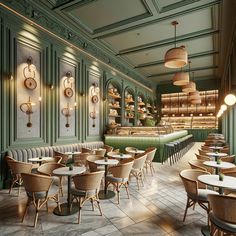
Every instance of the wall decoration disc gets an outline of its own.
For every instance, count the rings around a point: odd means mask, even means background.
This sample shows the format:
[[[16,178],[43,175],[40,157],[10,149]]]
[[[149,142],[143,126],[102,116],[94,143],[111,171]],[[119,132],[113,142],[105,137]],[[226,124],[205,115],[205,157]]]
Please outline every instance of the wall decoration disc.
[[[92,101],[92,103],[98,103],[99,99],[97,95],[93,95],[91,99]]]
[[[37,83],[35,79],[30,77],[28,79],[27,77],[24,81],[24,83],[25,87],[32,90],[36,88],[37,87]]]
[[[71,97],[73,96],[73,92],[74,93],[72,88],[71,88],[68,87],[64,89],[64,94],[65,96],[70,98]]]

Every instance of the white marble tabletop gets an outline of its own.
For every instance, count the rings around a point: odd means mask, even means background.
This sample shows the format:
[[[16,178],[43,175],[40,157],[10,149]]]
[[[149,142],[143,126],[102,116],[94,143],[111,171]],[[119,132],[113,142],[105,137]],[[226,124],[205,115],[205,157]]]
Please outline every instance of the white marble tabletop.
[[[53,169],[53,174],[60,176],[70,176],[80,174],[86,171],[86,168],[85,167],[81,167],[73,166],[73,170],[69,170],[69,167],[64,167],[58,168],[54,170]]]
[[[217,157],[223,157],[229,155],[225,153],[209,152],[205,154],[208,154],[206,155]]]
[[[222,162],[221,160],[220,164],[216,164],[218,163],[215,161],[206,161],[202,163],[205,165],[211,167],[224,169],[234,167],[236,166],[232,163],[226,162]]]
[[[70,155],[77,154],[81,154],[81,152],[80,151],[77,151],[73,152],[66,152],[64,153]]]
[[[229,189],[236,190],[236,178],[234,177],[228,176],[224,176],[222,181],[219,180],[219,175],[200,175],[199,177],[198,175],[198,180],[202,183],[212,186],[218,187],[221,188],[225,188]]]
[[[33,158],[29,158],[28,161],[32,162],[36,162],[49,161],[53,161],[53,157],[37,157]]]
[[[216,150],[220,150],[224,148],[223,147],[217,146],[211,146],[208,148]]]
[[[102,165],[115,165],[119,163],[119,161],[114,159],[107,159],[107,161],[106,161],[103,159],[99,160],[97,160],[93,161],[97,164]]]
[[[145,153],[145,150],[129,150],[128,152],[130,153],[139,154]]]
[[[112,154],[111,157],[116,158],[123,159],[130,158],[133,156],[130,154]]]

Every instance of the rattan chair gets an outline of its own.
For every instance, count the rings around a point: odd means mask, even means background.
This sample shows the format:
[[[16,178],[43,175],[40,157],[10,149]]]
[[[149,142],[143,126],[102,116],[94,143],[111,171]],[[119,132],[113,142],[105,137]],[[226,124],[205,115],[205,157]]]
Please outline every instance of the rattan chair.
[[[209,167],[203,164],[204,162],[204,160],[200,160],[196,159],[198,160],[189,160],[189,162],[188,162],[191,168],[194,169],[199,169],[205,171],[206,171],[212,174],[213,172],[214,174],[214,169],[211,167]]]
[[[76,188],[72,188],[71,191],[73,197],[72,198],[72,203],[74,199],[76,199],[79,205],[78,222],[79,224],[81,221],[81,211],[82,207],[86,201],[90,200],[92,204],[92,208],[94,211],[94,201],[97,202],[98,208],[100,212],[101,216],[102,215],[102,211],[100,206],[99,201],[98,193],[100,188],[101,180],[104,175],[104,171],[101,171],[97,172],[93,172],[75,176],[74,175],[73,180]]]
[[[216,235],[217,232],[218,234],[219,235],[227,235],[231,236],[236,235],[236,198],[234,197],[222,195],[210,195],[212,194],[208,195],[208,200],[210,204],[211,208],[211,210],[209,214],[211,235]]]
[[[49,163],[61,163],[62,159],[62,157],[60,156],[54,156],[49,160],[42,161],[42,164]]]
[[[102,156],[93,155],[89,155],[87,158],[87,162],[90,172],[95,172],[99,171],[104,170],[104,166],[98,165],[94,162],[97,160],[100,160],[105,158]]]
[[[204,155],[200,155],[196,153],[195,154],[197,159],[200,160],[205,161],[209,161],[212,159],[208,156]]]
[[[207,156],[207,154],[205,154],[213,151],[209,151],[198,149],[200,155]]]
[[[12,183],[9,190],[9,194],[10,194],[14,185],[17,184],[19,186],[18,191],[18,197],[20,193],[21,186],[23,182],[21,175],[23,173],[30,173],[33,167],[33,164],[24,162],[21,162],[13,160],[8,160],[8,162],[7,162],[10,168],[12,177]]]
[[[146,149],[145,152],[147,155],[146,162],[145,160],[146,171],[148,174],[148,168],[149,166],[152,176],[155,171],[153,164],[153,162],[155,155],[157,149],[154,147],[150,147]]]
[[[143,154],[141,155],[140,155],[134,159],[134,162],[130,173],[130,177],[134,176],[136,179],[137,184],[138,188],[139,191],[140,188],[139,182],[143,183],[142,184],[142,186],[144,186],[143,177],[143,169],[145,165],[146,157],[147,159],[147,154]]]
[[[92,154],[86,153],[81,153],[79,154],[74,154],[74,165],[77,166],[85,166],[87,170],[88,167],[87,158],[87,157]]]
[[[54,200],[57,204],[59,211],[61,211],[59,201],[59,189],[57,188],[52,188],[51,186],[53,181],[52,177],[34,174],[30,173],[26,174],[27,173],[22,173],[22,177],[24,184],[25,189],[28,197],[27,203],[24,214],[22,220],[23,223],[28,208],[31,203],[32,202],[35,208],[36,212],[34,220],[34,227],[36,227],[38,218],[38,213],[41,208],[46,204],[48,210],[47,201],[50,199]]]
[[[118,205],[120,202],[120,190],[121,186],[124,186],[126,189],[126,193],[127,191],[128,198],[130,198],[129,194],[128,185],[128,181],[129,177],[134,161],[133,161],[122,164],[119,164],[115,166],[111,166],[109,169],[109,172],[113,175],[108,175],[106,178],[107,187],[111,184],[114,186],[117,192],[118,201]]]
[[[226,189],[224,189],[224,194],[227,195],[234,197],[236,197],[236,190]],[[235,170],[233,171],[228,171],[224,173],[224,175],[234,177],[236,178],[236,166],[235,168],[234,166]],[[228,168],[231,169],[233,168]],[[224,169],[227,170],[229,169]],[[222,174],[222,171],[221,172]]]
[[[187,202],[184,214],[183,221],[184,222],[186,217],[188,208],[193,206],[197,203],[205,210],[209,213],[209,207],[207,197],[208,194],[218,194],[217,192],[210,190],[206,189],[206,185],[202,184],[203,183],[198,182],[197,177],[204,174],[210,174],[210,173],[200,170],[196,170],[188,169],[180,172],[180,176],[184,185],[186,193],[187,193]]]
[[[114,148],[113,147],[108,145],[104,145],[104,147],[102,148],[106,149],[106,154],[113,151]]]
[[[125,153],[130,154],[133,158],[135,155],[136,154],[132,151],[136,151],[137,148],[133,147],[126,147],[125,149]]]
[[[93,150],[90,150],[92,149],[82,147],[81,150],[82,153],[88,153],[93,154]]]
[[[106,149],[95,149],[94,152],[94,154],[100,156],[104,157],[106,153]]]
[[[54,150],[53,153],[53,157],[58,156],[62,158],[60,162],[62,164],[66,165],[69,158],[69,155],[64,153],[59,152]]]
[[[230,167],[232,168],[221,169],[221,173],[226,174],[232,172],[236,172],[236,167]]]
[[[60,192],[63,197],[63,187],[62,189],[63,183],[62,185],[63,176],[57,176],[53,174],[53,170],[63,167],[65,167],[66,166],[60,163],[46,163],[42,165],[37,169],[37,171],[40,175],[41,174],[49,176],[52,176],[53,178],[53,185],[54,183],[57,187],[58,186]]]
[[[235,155],[231,155],[229,156],[221,157],[221,161],[233,163],[235,163]]]

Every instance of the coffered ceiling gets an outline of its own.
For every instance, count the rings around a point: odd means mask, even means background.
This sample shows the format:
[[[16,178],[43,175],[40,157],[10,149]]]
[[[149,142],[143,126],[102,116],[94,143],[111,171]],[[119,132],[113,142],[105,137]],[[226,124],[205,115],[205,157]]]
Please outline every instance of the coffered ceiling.
[[[177,27],[177,46],[185,45],[191,61],[191,69],[194,73],[196,80],[203,79],[217,79],[218,75],[219,59],[219,23],[218,19],[221,0],[71,0],[41,0],[40,5],[48,9],[54,14],[64,21],[67,25],[84,33],[88,38],[102,49],[106,51],[130,67],[143,77],[147,81],[151,81],[155,83],[160,83],[163,81],[170,81],[176,70],[165,68],[163,59],[166,51],[174,46],[174,29],[170,22],[176,20],[180,23]],[[183,69],[188,70],[188,66]]]

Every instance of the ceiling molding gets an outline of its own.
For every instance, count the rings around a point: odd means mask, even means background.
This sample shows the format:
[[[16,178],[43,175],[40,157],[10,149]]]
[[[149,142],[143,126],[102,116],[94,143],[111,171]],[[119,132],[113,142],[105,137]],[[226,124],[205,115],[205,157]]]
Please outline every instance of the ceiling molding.
[[[215,65],[213,66],[200,67],[194,68],[190,68],[190,70],[188,69],[184,69],[181,71],[186,72],[190,72],[188,71],[192,72],[205,70],[212,69],[217,69],[218,67],[218,65]],[[167,75],[171,75],[176,73],[180,71],[178,70],[174,70],[176,71],[171,71],[163,73],[155,74],[154,74],[147,76],[149,78],[154,77]]]
[[[211,55],[219,54],[219,51],[207,51],[205,52],[204,52],[188,55],[188,59],[191,59],[203,57]],[[156,61],[148,63],[140,64],[134,67],[134,69],[149,67],[158,65],[162,65],[163,64],[164,66],[164,60],[159,60],[161,61]]]
[[[144,22],[141,22],[137,24],[133,25],[126,25],[125,28],[117,29],[114,28],[112,31],[100,33],[101,34],[95,35],[92,37],[95,39],[101,39],[109,36],[109,37],[132,30],[145,26],[156,23],[168,20],[169,19],[173,19],[177,17],[191,13],[207,8],[217,5],[221,3],[221,0],[216,0],[216,1],[208,3],[198,6],[190,8],[186,10],[181,11],[162,17],[156,19],[156,17],[151,19]]]
[[[169,38],[167,39],[166,39],[151,43],[139,46],[126,49],[120,51],[117,55],[122,56],[120,55],[125,55],[138,52],[144,51],[148,49],[158,48],[161,47],[169,45],[174,44],[175,40],[175,38]],[[183,35],[176,37],[176,43],[180,44],[181,43],[186,41],[190,41],[199,38],[203,38],[212,35],[217,34],[221,31],[217,30],[211,29],[206,29],[204,30],[199,31],[192,33]]]

